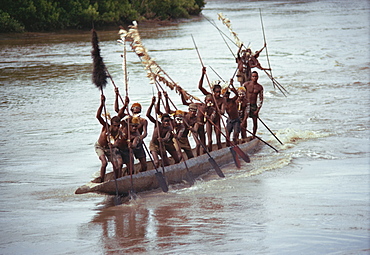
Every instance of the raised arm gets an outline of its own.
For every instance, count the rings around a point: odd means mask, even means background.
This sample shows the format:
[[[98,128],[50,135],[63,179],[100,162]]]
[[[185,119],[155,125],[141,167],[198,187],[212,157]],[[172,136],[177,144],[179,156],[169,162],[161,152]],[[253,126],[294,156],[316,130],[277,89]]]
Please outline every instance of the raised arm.
[[[199,82],[198,87],[203,94],[205,95],[210,94],[207,90],[203,88],[203,83],[204,77],[206,73],[206,67],[203,67],[202,72],[202,74]]]
[[[103,127],[107,126],[105,121],[102,117],[101,114],[102,116],[102,111],[105,104],[105,96],[103,95],[101,95],[101,103],[97,111],[96,117]]]
[[[155,110],[157,115],[163,115],[163,114],[160,109],[162,99],[162,95],[160,91],[158,91],[158,99]]]
[[[237,98],[238,94],[238,93],[236,89],[233,84],[233,79],[232,78],[230,79],[229,88],[235,95],[234,98],[236,96]]]
[[[192,102],[187,102],[184,94],[185,92],[181,89],[179,90],[180,94],[180,95],[183,105],[189,106],[191,103]]]
[[[164,91],[163,94],[165,98],[165,112],[169,114],[171,114],[175,112],[176,111],[174,111],[170,109],[169,99],[168,95],[166,91]]]
[[[264,45],[259,51],[255,52],[255,56],[256,54],[259,55],[261,53],[266,46],[266,43],[264,43]]]
[[[240,57],[240,53],[243,46],[243,44],[241,44],[238,50],[237,55],[239,57]]]
[[[148,108],[146,115],[149,120],[153,123],[156,124],[156,119],[151,115],[152,109],[154,105],[156,100],[155,96],[153,96],[152,101],[149,107]]]
[[[115,95],[116,93],[114,108],[115,106],[115,111],[117,112],[117,116],[122,119],[125,115],[126,116],[125,112],[129,103],[129,99],[126,95],[125,100],[123,107],[120,110],[119,107],[119,102],[118,100],[119,96],[119,92],[118,88],[115,88]]]

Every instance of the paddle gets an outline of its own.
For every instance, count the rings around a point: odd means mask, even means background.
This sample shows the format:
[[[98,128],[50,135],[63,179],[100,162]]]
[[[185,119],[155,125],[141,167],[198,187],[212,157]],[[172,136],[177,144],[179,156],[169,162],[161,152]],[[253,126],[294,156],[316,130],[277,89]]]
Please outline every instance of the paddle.
[[[268,143],[259,137],[255,135],[253,136],[255,137],[264,143],[277,152],[278,152],[278,150]],[[253,133],[246,129],[246,130],[249,134],[253,135]]]
[[[219,177],[220,177],[224,178],[225,176],[220,168],[214,159],[210,154],[208,151],[208,150],[204,144],[200,141],[196,135],[192,132],[193,137],[196,142],[202,146],[204,150],[207,154],[209,156],[208,160],[215,170]]]
[[[137,196],[134,190],[133,177],[133,165],[134,161],[133,157],[133,153],[132,149],[130,145],[131,141],[131,130],[130,123],[131,117],[127,118],[127,128],[128,142],[129,158],[128,169],[129,167],[130,180],[131,188],[130,186],[129,194],[132,199],[136,199]],[[124,80],[126,96],[127,98],[129,97],[128,90],[128,80],[126,64],[126,41],[124,36],[122,42],[123,48],[123,58],[122,67],[124,74]],[[128,116],[130,116],[128,108],[126,108]],[[122,98],[121,99],[123,102]]]
[[[269,59],[267,45],[266,40],[264,27],[262,17],[261,9],[259,9],[260,14],[260,18],[262,30],[263,33],[264,43],[266,47],[266,54],[268,65],[269,70],[270,68],[270,74],[272,77],[272,71]],[[273,85],[275,89],[275,84],[273,81]]]
[[[250,163],[250,159],[248,155],[245,153],[236,145],[221,131],[219,127],[215,125],[213,121],[208,118],[207,120],[218,129],[218,130],[232,146],[229,148],[232,149],[247,163]],[[198,108],[198,109],[204,116],[204,112]]]
[[[107,83],[107,77],[106,68],[100,53],[99,43],[97,33],[93,28],[92,33],[92,44],[93,50],[91,51],[91,55],[93,59],[93,70],[92,81],[101,92],[101,95],[104,95],[103,90]],[[109,146],[110,150],[110,159],[114,168],[114,172],[113,174],[115,183],[116,195],[114,198],[114,205],[118,205],[122,203],[121,198],[118,191],[118,186],[116,174],[118,171],[113,163],[113,154],[111,146]],[[109,138],[110,135],[109,126],[108,124],[105,103],[103,107],[104,109],[105,119],[107,134]]]
[[[257,117],[259,121],[260,119],[260,121],[269,131],[277,140],[278,142],[279,140],[279,143],[283,145],[283,144],[276,136],[269,128],[259,117]]]
[[[155,175],[160,186],[163,192],[168,192],[168,185],[166,181],[164,176],[163,175],[161,171],[160,173],[154,163],[154,160],[153,160],[151,155],[145,143],[143,141],[143,145],[146,151],[149,156],[152,163],[156,171]]]

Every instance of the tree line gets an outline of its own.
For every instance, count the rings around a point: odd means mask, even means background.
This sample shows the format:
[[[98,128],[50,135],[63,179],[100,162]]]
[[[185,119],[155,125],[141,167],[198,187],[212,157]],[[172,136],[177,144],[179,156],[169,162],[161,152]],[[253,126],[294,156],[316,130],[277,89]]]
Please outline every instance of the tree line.
[[[48,31],[53,31],[61,29],[74,28],[79,29],[110,25],[126,24],[130,23],[134,20],[140,21],[147,20],[168,20],[180,18],[189,18],[190,15],[196,15],[200,13],[205,4],[205,0],[1,0],[0,11],[0,32]]]

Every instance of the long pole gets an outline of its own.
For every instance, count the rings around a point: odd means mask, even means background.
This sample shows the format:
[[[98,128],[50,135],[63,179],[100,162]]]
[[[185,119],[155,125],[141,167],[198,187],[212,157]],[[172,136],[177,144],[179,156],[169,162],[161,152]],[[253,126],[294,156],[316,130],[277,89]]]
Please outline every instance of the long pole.
[[[283,145],[283,144],[277,137],[270,129],[260,118],[261,117],[257,117],[260,121],[268,130],[277,140],[279,143]]]
[[[270,68],[270,73],[271,77],[273,77],[272,75],[272,71],[269,59],[268,52],[267,44],[266,39],[264,27],[262,17],[261,9],[259,9],[260,14],[260,18],[262,29],[264,41],[264,43],[266,46],[266,54],[269,70]],[[275,84],[272,80],[273,86],[275,89]]]

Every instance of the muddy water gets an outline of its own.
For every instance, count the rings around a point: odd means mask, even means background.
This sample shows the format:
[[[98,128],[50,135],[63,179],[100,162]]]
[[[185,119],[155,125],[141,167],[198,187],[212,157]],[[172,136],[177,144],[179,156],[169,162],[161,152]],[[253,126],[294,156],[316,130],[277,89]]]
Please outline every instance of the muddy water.
[[[260,72],[260,82],[265,88],[265,101],[260,116],[285,145],[279,144],[261,124],[257,134],[278,149],[279,154],[267,147],[252,157],[252,162],[238,170],[232,165],[222,168],[227,177],[221,180],[212,172],[198,181],[193,187],[171,186],[168,195],[157,191],[141,194],[138,199],[117,207],[110,206],[110,199],[96,194],[74,195],[74,190],[97,174],[99,162],[92,147],[101,129],[94,116],[99,103],[99,92],[91,82],[90,32],[78,32],[26,34],[19,36],[1,35],[0,90],[1,94],[0,185],[1,223],[0,254],[210,254],[369,254],[369,248],[369,66],[369,4],[365,1],[330,1],[247,1],[208,1],[204,15],[213,20],[229,36],[226,27],[216,20],[218,12],[223,12],[230,20],[239,37],[254,50],[260,49],[263,43],[259,12],[261,7],[268,46],[269,59],[276,79],[291,93],[286,97],[273,87],[267,77]],[[139,24],[142,39],[150,54],[174,80],[191,93],[200,97],[197,85],[201,72],[201,67],[190,36],[194,37],[205,65],[210,66],[225,80],[231,77],[235,69],[233,57],[217,30],[202,17],[176,24],[149,25]],[[145,112],[150,102],[152,91],[139,60],[133,53],[128,53],[128,65],[131,102],[141,102]],[[122,92],[121,48],[116,42],[118,30],[98,31],[105,63]],[[105,91],[109,111],[113,113],[114,88],[109,83]],[[181,108],[180,99],[173,91],[169,91],[171,98]],[[266,54],[262,53],[260,59],[262,66],[267,66]],[[211,80],[220,79],[208,68]],[[229,43],[233,51],[237,51],[236,47]]]

